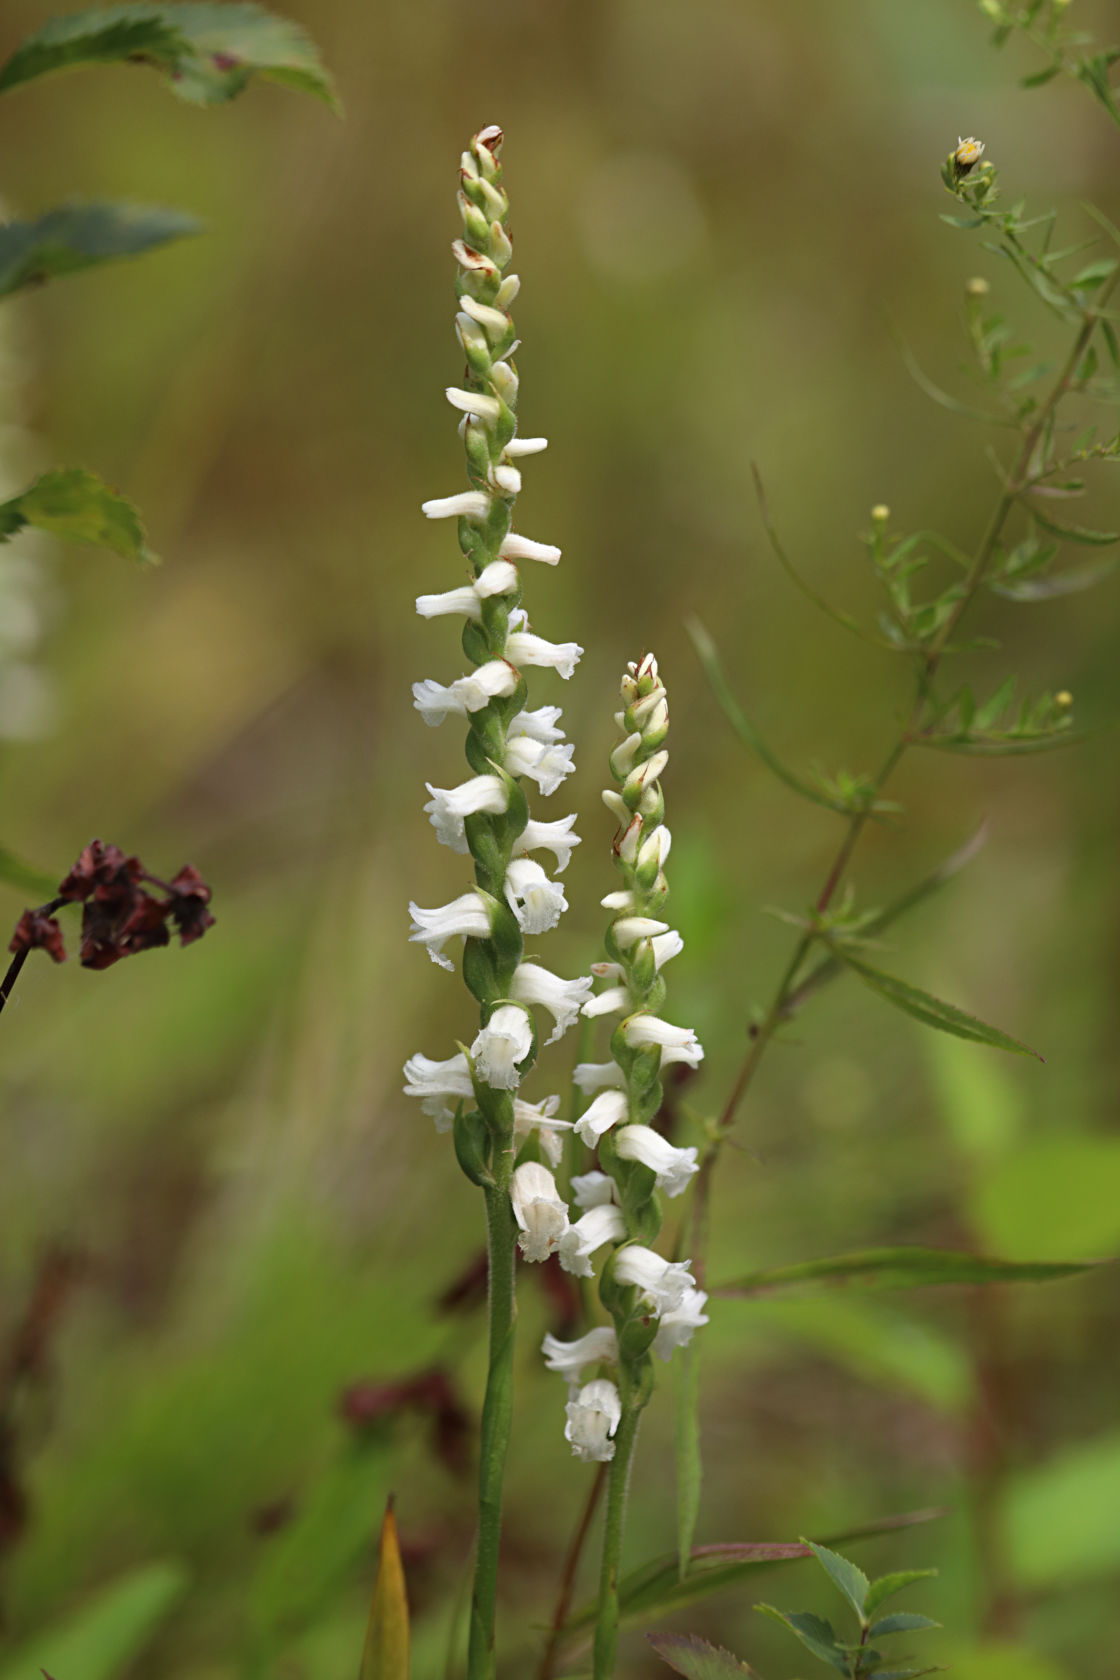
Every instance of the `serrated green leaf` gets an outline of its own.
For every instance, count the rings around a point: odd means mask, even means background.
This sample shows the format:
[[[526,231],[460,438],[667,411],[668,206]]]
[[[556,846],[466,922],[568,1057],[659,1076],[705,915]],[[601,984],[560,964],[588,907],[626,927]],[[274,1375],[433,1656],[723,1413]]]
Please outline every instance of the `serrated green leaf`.
[[[841,1555],[812,1541],[806,1540],[816,1558],[841,1593],[859,1617],[863,1618],[866,1595],[869,1588],[869,1580],[863,1571]]]
[[[137,509],[93,473],[81,468],[62,468],[45,473],[23,493],[0,504],[0,542],[6,541],[28,525],[64,540],[107,548],[129,559],[150,565],[158,558],[147,549],[145,532]]]
[[[687,1573],[699,1515],[702,1479],[702,1463],[699,1418],[699,1363],[697,1347],[694,1343],[683,1351],[675,1375],[675,1439],[677,1494],[677,1537],[681,1580]]]
[[[714,1646],[698,1636],[673,1634],[647,1634],[647,1640],[656,1653],[669,1667],[689,1680],[733,1680],[737,1677],[756,1677],[756,1672],[750,1666],[723,1649]]]
[[[20,289],[108,261],[139,254],[178,238],[198,234],[202,225],[196,218],[175,210],[109,203],[59,207],[32,221],[13,220],[0,226],[0,298]]]
[[[122,1671],[133,1663],[186,1590],[187,1574],[178,1563],[162,1562],[147,1565],[111,1582],[63,1624],[37,1632],[0,1667],[0,1680],[28,1680],[28,1676],[41,1673],[45,1665],[62,1680],[81,1675],[81,1680],[117,1680]]]
[[[756,1296],[832,1285],[867,1290],[894,1290],[953,1285],[978,1285],[1051,1281],[1078,1274],[1108,1262],[1064,1261],[1025,1262],[990,1258],[961,1252],[921,1248],[898,1247],[868,1250],[751,1272],[732,1282],[711,1288],[714,1296]]]
[[[379,1547],[378,1566],[361,1664],[359,1680],[410,1680],[410,1627],[407,1595],[392,1499],[390,1497],[384,1514]]]
[[[1031,1056],[1041,1061],[1045,1060],[1038,1052],[964,1011],[896,977],[874,968],[836,942],[830,942],[830,949],[874,991],[898,1008],[923,1024],[968,1040],[1013,1053]]]
[[[816,1656],[846,1675],[850,1672],[847,1658],[830,1623],[826,1620],[808,1612],[785,1613],[768,1604],[760,1603],[754,1606],[755,1610],[786,1627]]]
[[[0,70],[0,93],[43,75],[91,64],[121,62],[151,65],[164,75],[172,92],[190,102],[204,105],[225,102],[240,93],[254,74],[309,93],[338,108],[333,85],[312,42],[299,26],[252,3],[117,4],[51,20],[19,45]]]
[[[870,1630],[870,1638],[881,1637],[896,1633],[938,1628],[941,1624],[923,1615],[905,1612],[891,1614],[873,1625]]]
[[[889,1597],[922,1580],[936,1578],[938,1574],[937,1569],[919,1569],[889,1573],[873,1581],[869,1589],[865,1606],[865,1614],[871,1616]]]
[[[1062,526],[1043,515],[1033,504],[1029,511],[1034,521],[1044,529],[1065,541],[1087,546],[1106,546],[1120,541],[1120,532],[1103,532],[1080,526]]]

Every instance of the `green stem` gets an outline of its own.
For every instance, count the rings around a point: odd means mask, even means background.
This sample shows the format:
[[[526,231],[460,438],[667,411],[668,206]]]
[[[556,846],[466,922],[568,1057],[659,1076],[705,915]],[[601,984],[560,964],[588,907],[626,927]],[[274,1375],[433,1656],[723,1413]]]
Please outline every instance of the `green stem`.
[[[484,1190],[488,1232],[489,1268],[489,1365],[481,1423],[478,1538],[469,1635],[468,1680],[493,1680],[495,1669],[495,1610],[500,1548],[503,1479],[512,1419],[516,1307],[514,1290],[516,1229],[509,1193],[513,1151],[507,1149],[498,1153],[494,1164],[495,1184]]]
[[[595,1632],[593,1674],[595,1680],[613,1680],[620,1614],[619,1593],[619,1573],[629,1480],[642,1409],[629,1395],[624,1370],[619,1372],[622,1394],[622,1415],[614,1437],[615,1452],[610,1464],[597,1624]]]

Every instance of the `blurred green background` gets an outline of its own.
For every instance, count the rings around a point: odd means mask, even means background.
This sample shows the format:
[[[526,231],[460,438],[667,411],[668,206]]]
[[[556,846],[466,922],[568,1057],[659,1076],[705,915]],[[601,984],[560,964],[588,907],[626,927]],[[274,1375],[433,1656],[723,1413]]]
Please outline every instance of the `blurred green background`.
[[[815,894],[838,837],[834,818],[798,801],[737,747],[710,697],[682,625],[693,611],[716,633],[738,694],[789,761],[866,771],[878,763],[909,697],[900,663],[848,639],[792,590],[765,547],[748,475],[758,460],[784,537],[817,587],[854,611],[873,602],[857,533],[880,500],[903,530],[933,523],[970,546],[995,494],[984,429],[930,406],[900,365],[892,322],[933,377],[961,394],[963,280],[983,273],[1030,336],[1057,343],[1039,304],[970,236],[945,227],[938,165],[960,135],[981,135],[1010,195],[1063,206],[1070,242],[1085,235],[1084,197],[1120,219],[1117,133],[1077,87],[1016,88],[1039,61],[1015,45],[996,56],[970,0],[571,2],[292,4],[337,74],[347,117],[265,85],[213,112],[178,105],[150,74],[113,69],[45,80],[0,102],[1,187],[10,213],[33,214],[72,196],[176,204],[207,219],[206,237],[44,289],[3,316],[1,470],[15,488],[46,464],[87,464],[140,504],[165,567],[147,576],[92,551],[13,548],[2,555],[8,674],[0,685],[4,844],[60,873],[95,832],[168,873],[191,860],[214,886],[218,926],[203,943],[96,975],[33,958],[3,1021],[0,1348],[9,1348],[47,1266],[75,1257],[38,1382],[2,1417],[11,1476],[0,1568],[1,1680],[82,1680],[324,1676],[357,1668],[380,1504],[395,1489],[416,1614],[417,1676],[440,1674],[471,1538],[472,1481],[440,1459],[419,1413],[357,1431],[338,1410],[345,1388],[445,1367],[472,1413],[484,1374],[481,1314],[434,1309],[481,1242],[481,1211],[447,1144],[399,1093],[406,1054],[446,1055],[471,1028],[465,993],[406,943],[406,899],[435,904],[461,891],[462,861],[434,845],[422,785],[463,775],[455,728],[429,734],[408,702],[411,679],[460,673],[454,625],[417,620],[412,597],[461,581],[453,532],[420,519],[419,502],[461,487],[461,453],[441,389],[460,373],[450,320],[457,155],[473,130],[500,121],[518,254],[522,430],[552,442],[526,469],[518,526],[565,549],[561,567],[526,579],[535,629],[588,650],[570,685],[543,673],[536,701],[563,701],[580,768],[551,809],[580,809],[584,842],[567,875],[573,910],[543,956],[573,974],[598,954],[610,825],[598,802],[620,667],[652,647],[672,694],[672,913],[688,944],[672,971],[672,1016],[697,1025],[709,1054],[687,1100],[714,1113],[742,1057],[749,1008],[772,991],[791,933],[762,912]],[[988,819],[990,844],[946,894],[894,931],[884,963],[1041,1047],[1046,1067],[937,1039],[850,984],[826,990],[767,1059],[718,1185],[711,1277],[876,1243],[933,1243],[1026,1258],[1106,1256],[1120,1244],[1115,738],[1104,731],[1077,750],[1011,764],[912,754],[894,785],[905,817],[866,836],[853,875],[863,903],[882,903]],[[790,1539],[929,1504],[952,1512],[929,1527],[852,1549],[867,1568],[939,1567],[915,1605],[947,1625],[925,1648],[964,1680],[1105,1680],[1113,1675],[1120,1530],[1119,1308],[1110,1273],[1032,1291],[717,1304],[702,1339],[706,1483],[698,1541]],[[532,1274],[524,1279],[519,1423],[511,1461],[504,1618],[508,1673],[525,1672],[590,1475],[562,1441],[564,1391],[534,1351],[556,1310]],[[1120,711],[1117,584],[1042,606],[985,606],[972,623],[1003,646],[966,664],[985,688],[1017,669],[1027,689],[1070,688],[1081,724],[1108,726]],[[751,1600],[828,1610],[828,1591],[798,1566],[676,1618],[745,1654],[771,1680],[799,1667]],[[674,1545],[671,1376],[667,1370],[640,1448],[629,1562]],[[9,0],[2,52],[51,14],[39,0]],[[667,1672],[631,1633],[625,1674]],[[568,1041],[548,1062],[562,1080],[576,1049]],[[121,1626],[152,1627],[137,1657]],[[1073,8],[1107,30],[1107,5]],[[1083,522],[1111,523],[1104,493]]]

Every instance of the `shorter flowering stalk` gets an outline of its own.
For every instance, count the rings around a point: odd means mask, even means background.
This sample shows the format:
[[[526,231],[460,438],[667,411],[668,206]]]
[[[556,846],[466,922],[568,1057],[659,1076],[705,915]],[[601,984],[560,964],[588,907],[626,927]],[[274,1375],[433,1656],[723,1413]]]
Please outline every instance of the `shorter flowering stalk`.
[[[620,824],[612,848],[624,884],[602,901],[615,914],[606,935],[607,961],[593,966],[607,987],[583,1006],[587,1016],[620,1015],[611,1037],[611,1061],[579,1065],[574,1083],[591,1100],[574,1127],[579,1138],[598,1153],[601,1170],[575,1177],[572,1190],[584,1212],[559,1238],[561,1264],[583,1276],[591,1275],[591,1254],[612,1243],[600,1280],[600,1299],[613,1320],[613,1329],[594,1331],[567,1352],[548,1338],[546,1360],[569,1379],[566,1435],[578,1456],[610,1462],[594,1666],[595,1680],[609,1680],[614,1671],[619,1617],[618,1581],[629,1477],[641,1414],[653,1390],[653,1353],[665,1359],[707,1319],[688,1262],[671,1263],[652,1249],[661,1225],[659,1192],[673,1197],[682,1193],[697,1170],[696,1149],[676,1147],[653,1127],[661,1105],[661,1069],[673,1061],[696,1065],[704,1054],[694,1032],[664,1020],[664,965],[682,950],[682,940],[661,916],[669,894],[663,866],[671,848],[659,778],[667,763],[668,703],[653,656],[629,666],[621,685],[622,708],[615,716],[622,736],[609,761],[617,785],[603,796]],[[582,1384],[583,1368],[592,1359],[610,1364],[610,1373]]]

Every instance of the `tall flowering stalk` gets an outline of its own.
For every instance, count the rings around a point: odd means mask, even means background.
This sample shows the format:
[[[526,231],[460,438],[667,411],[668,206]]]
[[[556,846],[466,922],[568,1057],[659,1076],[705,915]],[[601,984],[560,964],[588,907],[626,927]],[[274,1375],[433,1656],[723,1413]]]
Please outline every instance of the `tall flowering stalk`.
[[[514,1273],[518,1234],[528,1258],[544,1258],[551,1240],[537,1253],[521,1198],[511,1194],[516,1143],[536,1130],[527,1152],[559,1154],[558,1097],[530,1106],[516,1092],[537,1056],[538,1038],[531,1006],[540,1005],[551,1015],[551,1043],[575,1020],[591,989],[588,978],[567,983],[524,956],[524,940],[553,928],[567,905],[563,889],[530,853],[545,851],[562,871],[577,841],[571,816],[553,821],[531,821],[522,779],[534,780],[543,795],[553,793],[572,770],[572,748],[563,741],[557,706],[526,710],[525,667],[550,667],[569,678],[582,651],[576,643],[552,644],[530,632],[516,561],[558,562],[560,550],[511,532],[512,514],[522,478],[516,460],[546,448],[546,439],[516,437],[518,376],[510,358],[518,342],[509,310],[520,286],[516,275],[503,275],[513,255],[498,155],[503,133],[492,125],[477,133],[462,157],[459,199],[464,234],[452,247],[458,265],[456,333],[466,359],[464,384],[447,390],[447,399],[460,414],[469,490],[423,504],[428,518],[455,518],[469,581],[443,593],[418,597],[422,617],[461,616],[463,649],[472,669],[446,686],[429,679],[414,685],[415,706],[433,727],[454,714],[467,722],[466,758],[474,775],[454,788],[429,787],[427,812],[441,842],[473,859],[475,885],[448,904],[428,910],[412,904],[412,940],[425,943],[434,962],[451,969],[445,946],[463,936],[463,979],[480,1006],[480,1027],[470,1047],[441,1062],[414,1055],[406,1065],[406,1093],[420,1098],[440,1129],[452,1129],[460,1165],[485,1198],[489,1253],[489,1365],[481,1428],[478,1544],[469,1638],[469,1680],[489,1680],[494,1671],[494,1627],[503,1476],[513,1403]]]
[[[577,1201],[587,1210],[560,1240],[561,1261],[571,1269],[591,1271],[583,1256],[609,1240],[615,1244],[602,1269],[599,1293],[613,1322],[566,1346],[548,1336],[544,1349],[549,1367],[569,1379],[566,1434],[578,1456],[610,1462],[594,1666],[595,1680],[608,1680],[614,1670],[619,1618],[618,1582],[628,1483],[640,1418],[653,1390],[653,1353],[666,1360],[705,1321],[706,1296],[697,1289],[687,1261],[671,1263],[653,1249],[661,1224],[659,1190],[672,1197],[684,1191],[697,1168],[696,1150],[676,1148],[652,1126],[662,1104],[661,1069],[672,1061],[696,1065],[704,1054],[694,1032],[663,1019],[667,991],[662,966],[684,948],[680,935],[659,917],[669,896],[664,867],[671,843],[659,779],[667,763],[668,703],[655,658],[651,654],[629,667],[621,682],[622,709],[615,714],[622,738],[611,753],[610,768],[617,786],[604,792],[604,800],[620,823],[612,848],[624,885],[602,901],[614,914],[606,936],[607,961],[593,966],[607,987],[585,1005],[585,1014],[621,1016],[611,1035],[611,1061],[577,1066],[575,1082],[592,1100],[574,1128],[583,1143],[598,1150],[600,1169],[574,1180]],[[593,1361],[614,1371],[581,1385],[581,1374]]]

